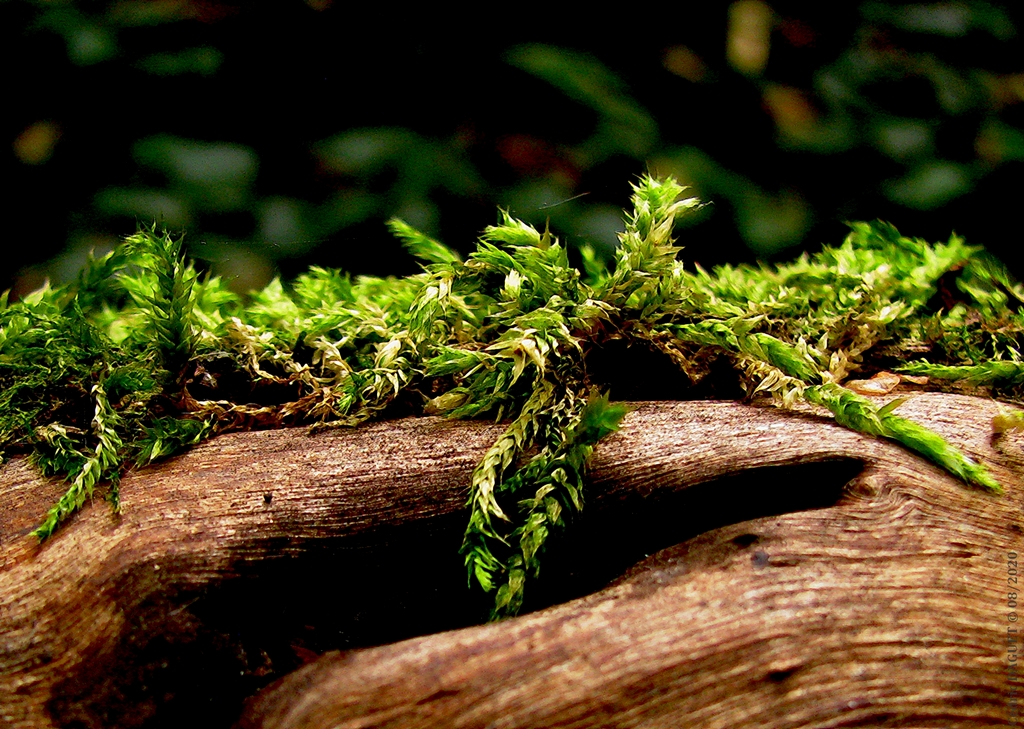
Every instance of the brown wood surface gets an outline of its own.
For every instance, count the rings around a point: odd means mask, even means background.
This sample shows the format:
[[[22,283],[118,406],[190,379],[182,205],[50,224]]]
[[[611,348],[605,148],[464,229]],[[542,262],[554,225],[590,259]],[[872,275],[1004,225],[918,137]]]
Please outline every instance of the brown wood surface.
[[[956,395],[918,394],[899,411],[939,431],[989,466],[1007,490],[1002,498],[971,490],[897,446],[851,433],[816,415],[716,402],[643,403],[595,453],[586,512],[566,539],[552,545],[541,582],[527,589],[532,606],[554,605],[503,623],[473,626],[485,604],[468,593],[457,555],[468,474],[500,426],[422,418],[309,436],[298,430],[223,435],[183,456],[124,478],[120,517],[97,500],[41,548],[28,533],[60,490],[17,460],[0,469],[0,727],[228,726],[238,718],[242,698],[274,680],[245,705],[243,727],[605,727],[691,727],[1003,726],[1010,722],[1013,684],[1008,678],[1007,553],[1023,550],[1024,437],[990,435],[996,403]],[[647,553],[654,553],[610,586],[600,587]]]

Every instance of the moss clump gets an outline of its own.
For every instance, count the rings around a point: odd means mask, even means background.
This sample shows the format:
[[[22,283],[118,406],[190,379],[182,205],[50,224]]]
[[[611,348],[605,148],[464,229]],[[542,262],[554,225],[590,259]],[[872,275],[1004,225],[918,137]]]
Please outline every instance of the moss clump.
[[[887,224],[854,224],[844,244],[778,267],[686,268],[671,237],[676,216],[699,205],[674,182],[643,178],[636,186],[621,242],[610,268],[584,248],[582,272],[570,264],[567,250],[552,236],[505,215],[499,225],[487,228],[467,259],[397,220],[390,228],[424,264],[422,274],[400,279],[351,278],[337,271],[315,268],[286,287],[277,280],[245,301],[215,278],[199,279],[173,237],[145,228],[110,255],[92,261],[74,285],[42,289],[15,304],[0,298],[0,451],[27,451],[43,472],[67,477],[71,485],[35,533],[45,539],[102,484],[116,509],[118,477],[129,463],[146,464],[225,430],[304,424],[317,428],[352,426],[383,414],[418,413],[501,419],[509,424],[476,467],[469,485],[469,518],[462,551],[471,581],[496,594],[495,616],[515,614],[549,536],[583,507],[583,468],[596,442],[617,428],[625,410],[601,395],[587,366],[602,349],[621,341],[664,353],[695,388],[724,362],[750,398],[764,392],[784,406],[802,400],[826,407],[847,427],[900,442],[975,486],[1000,490],[987,471],[926,429],[897,415],[898,400],[881,406],[843,385],[851,374],[901,368],[908,374],[987,387],[1000,398],[1018,400],[1024,383],[1018,352],[1024,292],[997,263],[955,237],[939,245],[903,237]]]

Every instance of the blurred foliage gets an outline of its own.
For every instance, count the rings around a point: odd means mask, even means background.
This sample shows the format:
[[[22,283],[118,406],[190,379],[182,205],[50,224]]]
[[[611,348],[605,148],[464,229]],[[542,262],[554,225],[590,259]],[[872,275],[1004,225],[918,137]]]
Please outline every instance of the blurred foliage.
[[[330,0],[275,4],[170,1],[0,1],[0,34],[8,74],[5,160],[8,262],[0,271],[0,290],[30,291],[44,280],[71,281],[91,250],[107,251],[140,223],[156,222],[187,232],[188,252],[243,291],[263,286],[277,271],[289,277],[313,263],[373,274],[411,272],[413,261],[388,234],[382,221],[396,215],[445,240],[467,240],[493,220],[495,203],[532,224],[549,225],[574,247],[586,242],[609,260],[621,231],[622,179],[646,172],[675,176],[710,203],[688,222],[686,257],[706,265],[781,257],[842,237],[846,220],[882,218],[925,238],[942,239],[954,230],[1012,260],[1016,181],[1024,154],[1024,58],[1020,52],[1021,10],[987,2],[801,4],[747,0],[665,12],[664,30],[635,40],[499,43],[486,36],[430,39],[372,34]]]

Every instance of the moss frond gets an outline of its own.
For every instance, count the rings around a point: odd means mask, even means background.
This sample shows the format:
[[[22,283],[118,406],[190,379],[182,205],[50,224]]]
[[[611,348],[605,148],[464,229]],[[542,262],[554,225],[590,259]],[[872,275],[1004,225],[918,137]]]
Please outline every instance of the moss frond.
[[[185,373],[185,368],[194,355],[198,339],[197,323],[194,318],[196,271],[183,257],[181,239],[175,239],[166,231],[159,233],[152,227],[143,229],[126,239],[123,250],[132,265],[121,270],[118,281],[131,298],[141,318],[141,325],[131,331],[137,345],[156,356],[171,382],[179,385]]]
[[[96,442],[91,452],[83,457],[75,453],[74,447],[67,437],[67,432],[51,431],[51,443],[55,446],[53,458],[43,467],[44,471],[58,472],[65,469],[74,474],[72,482],[65,493],[33,533],[42,540],[51,535],[59,525],[73,513],[82,507],[87,499],[91,498],[97,485],[105,480],[110,482],[109,498],[116,509],[118,505],[117,485],[122,461],[122,441],[117,428],[119,417],[111,407],[102,384],[98,383],[91,388],[95,406],[90,437]]]

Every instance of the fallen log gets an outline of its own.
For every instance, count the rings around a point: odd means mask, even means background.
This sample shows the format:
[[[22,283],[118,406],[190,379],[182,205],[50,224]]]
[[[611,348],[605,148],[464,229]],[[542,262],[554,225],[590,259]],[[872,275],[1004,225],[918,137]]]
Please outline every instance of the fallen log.
[[[293,430],[224,435],[172,461],[127,476],[122,483],[123,514],[115,518],[102,502],[89,506],[53,539],[39,547],[28,533],[59,490],[16,460],[0,469],[0,721],[12,727],[173,726],[203,713],[204,725],[227,726],[237,718],[243,696],[276,679],[249,702],[239,723],[242,727],[449,726],[702,726],[823,727],[885,724],[944,727],[1002,725],[1014,718],[1016,682],[1006,674],[1020,642],[1012,629],[1008,566],[1022,546],[1023,438],[989,436],[997,403],[953,395],[919,394],[899,412],[928,425],[988,465],[1007,491],[1002,498],[974,491],[897,446],[853,433],[813,414],[713,402],[643,403],[595,453],[584,515],[546,557],[543,579],[527,589],[533,607],[552,606],[502,623],[476,626],[485,604],[468,594],[457,556],[469,472],[500,426],[429,419],[395,421],[311,437]],[[638,559],[667,546],[611,586],[589,595]]]

